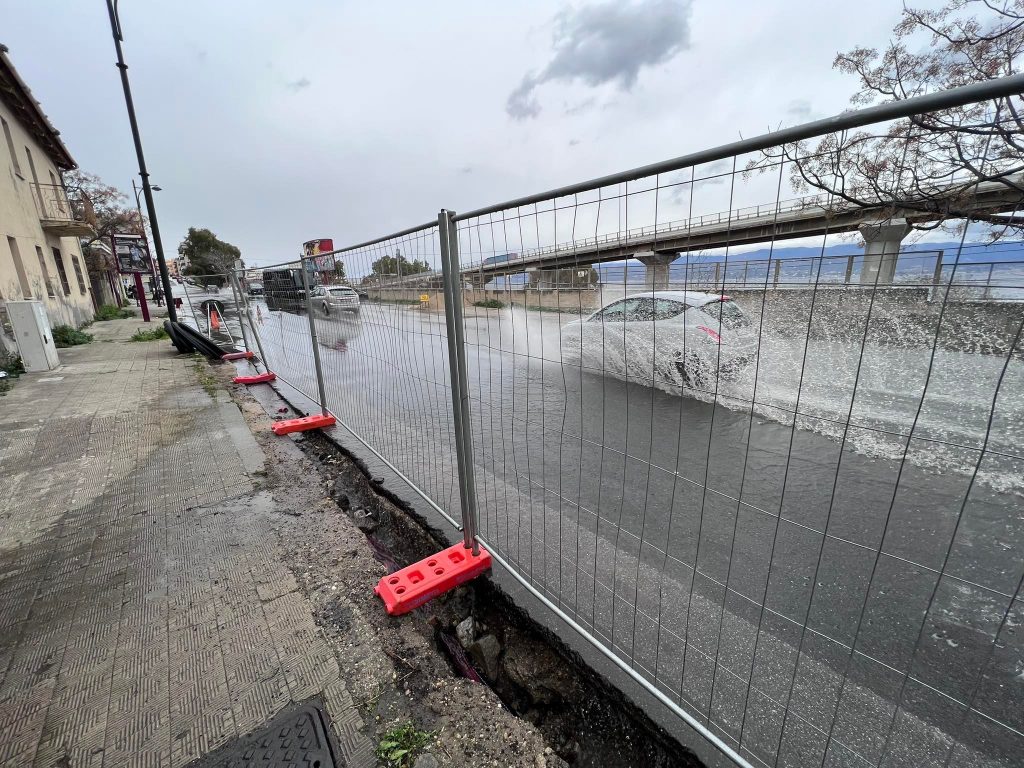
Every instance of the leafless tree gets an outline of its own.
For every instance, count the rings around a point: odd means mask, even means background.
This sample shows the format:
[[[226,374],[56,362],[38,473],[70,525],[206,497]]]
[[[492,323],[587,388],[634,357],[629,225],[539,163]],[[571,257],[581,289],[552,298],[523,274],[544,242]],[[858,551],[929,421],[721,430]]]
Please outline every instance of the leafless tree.
[[[115,187],[105,184],[98,176],[77,169],[63,174],[64,185],[72,205],[81,207],[81,214],[84,220],[93,226],[96,235],[83,239],[83,245],[88,245],[98,240],[109,241],[111,235],[118,233],[129,233],[144,234],[145,219],[140,217],[136,208],[131,206],[125,193]]]
[[[767,151],[748,166],[748,172],[788,163],[792,188],[799,195],[822,193],[837,208],[861,207],[878,209],[880,217],[903,214],[916,229],[961,229],[967,219],[989,225],[992,239],[1024,233],[1024,210],[978,209],[975,197],[978,184],[995,184],[1012,206],[1018,197],[1024,202],[1021,174],[1024,169],[1024,101],[1020,95],[920,115],[864,130],[828,135],[820,139],[789,144]],[[1018,73],[1024,50],[1024,0],[952,0],[937,10],[904,9],[889,46],[883,51],[862,47],[837,55],[833,67],[858,77],[860,87],[850,100],[857,107],[908,99],[918,95]]]
[[[111,236],[116,233],[129,233],[144,234],[146,223],[145,217],[140,217],[138,210],[130,206],[127,196],[117,188],[106,184],[96,175],[77,169],[63,174],[63,183],[70,203],[77,216],[92,226],[94,231],[92,235],[81,239],[82,252],[90,277],[103,281],[110,274],[117,274],[117,262],[111,252],[94,246],[98,242],[109,244]]]

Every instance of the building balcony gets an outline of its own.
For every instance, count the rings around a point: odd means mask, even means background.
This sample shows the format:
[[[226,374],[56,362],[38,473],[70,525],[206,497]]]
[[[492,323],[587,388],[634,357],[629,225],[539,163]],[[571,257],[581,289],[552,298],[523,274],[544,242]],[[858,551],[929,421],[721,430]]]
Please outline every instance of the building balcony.
[[[42,228],[47,233],[60,237],[87,237],[95,234],[94,228],[85,219],[86,202],[80,198],[69,198],[63,186],[32,183],[32,194]]]

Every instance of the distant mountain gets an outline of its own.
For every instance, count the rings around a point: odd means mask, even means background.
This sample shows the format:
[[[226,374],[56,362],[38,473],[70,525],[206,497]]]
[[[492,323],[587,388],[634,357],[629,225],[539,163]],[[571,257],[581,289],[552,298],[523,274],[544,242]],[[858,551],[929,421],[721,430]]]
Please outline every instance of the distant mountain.
[[[1009,261],[1024,260],[1024,241],[1000,242],[992,244],[982,243],[964,243],[962,247],[959,241],[910,244],[901,249],[901,253],[943,251],[943,262],[948,264],[955,263],[959,253],[959,261]],[[863,247],[856,243],[841,243],[824,248],[811,246],[763,248],[755,250],[728,254],[729,263],[753,261],[800,259],[857,255],[863,255]],[[707,254],[685,254],[674,260],[673,265],[684,265],[688,259],[693,263],[721,263],[727,259],[724,251]],[[607,262],[597,267],[620,268],[627,263],[631,265],[639,263],[632,259],[615,262]]]
[[[824,256],[827,263],[830,258],[863,255],[863,246],[852,242],[832,245],[825,248],[810,246],[777,247],[727,254],[722,251],[704,254],[684,254],[671,263],[670,270],[674,278],[685,274],[686,263],[708,265],[721,264],[728,261],[729,265],[751,262],[765,262],[769,259],[783,261],[816,259]],[[900,253],[933,253],[941,251],[943,264],[1024,261],[1024,241],[990,243],[963,243],[958,241],[908,244]],[[646,269],[640,262],[630,259],[595,264],[600,283],[606,284],[644,282]],[[527,283],[527,274],[519,273],[497,279],[488,284],[490,288],[519,287]],[[833,272],[840,267],[837,260],[826,265]]]

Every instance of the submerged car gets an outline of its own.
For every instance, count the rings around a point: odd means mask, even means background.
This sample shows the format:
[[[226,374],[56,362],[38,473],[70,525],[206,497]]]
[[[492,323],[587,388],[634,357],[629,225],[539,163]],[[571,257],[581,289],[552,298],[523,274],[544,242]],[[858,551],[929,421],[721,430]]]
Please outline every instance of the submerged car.
[[[689,291],[657,291],[612,301],[588,317],[568,324],[561,330],[561,350],[563,363],[579,364],[582,368],[648,384],[706,389],[714,387],[716,379],[734,379],[754,360],[757,350],[757,336],[748,318],[730,297],[718,294]]]
[[[348,286],[322,286],[314,291],[314,298],[320,305],[325,315],[329,315],[343,311],[351,312],[358,314],[360,310],[360,299],[356,291]]]

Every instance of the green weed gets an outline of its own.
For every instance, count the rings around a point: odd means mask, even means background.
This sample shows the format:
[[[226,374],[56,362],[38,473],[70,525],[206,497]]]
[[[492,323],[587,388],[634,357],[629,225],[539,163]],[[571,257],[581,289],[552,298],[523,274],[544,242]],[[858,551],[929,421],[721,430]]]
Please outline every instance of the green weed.
[[[93,336],[65,324],[56,326],[52,328],[52,334],[55,346],[58,348],[63,348],[90,343],[93,339]]]
[[[193,369],[202,387],[213,400],[217,400],[220,389],[218,380],[209,370],[202,355],[196,353],[193,358],[194,362]]]
[[[390,768],[408,768],[416,756],[433,739],[433,734],[427,731],[418,730],[411,721],[391,729],[384,734],[376,749],[376,756]]]
[[[135,317],[135,312],[127,308],[120,308],[115,305],[108,304],[100,307],[95,314],[95,321],[106,321],[118,319],[129,319]]]
[[[139,329],[129,340],[133,342],[144,342],[155,341],[170,338],[163,326],[159,326],[151,329]]]

